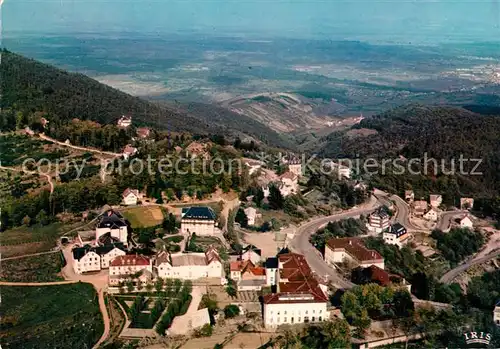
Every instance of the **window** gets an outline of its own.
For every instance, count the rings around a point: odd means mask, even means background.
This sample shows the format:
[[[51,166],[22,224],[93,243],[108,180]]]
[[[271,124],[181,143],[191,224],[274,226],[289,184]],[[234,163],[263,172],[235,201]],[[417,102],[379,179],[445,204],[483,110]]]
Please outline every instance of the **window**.
[[[304,322],[307,323],[309,322],[309,317],[307,316],[304,317]]]
[[[294,317],[291,317],[291,322],[293,325],[294,321]]]
[[[308,314],[308,310],[307,311],[306,309],[305,314]]]
[[[322,321],[322,317],[320,316],[318,320],[321,321]]]
[[[288,314],[287,313],[287,311],[284,311],[284,315]]]
[[[313,315],[312,320],[313,323],[315,321],[315,317]]]
[[[319,310],[320,315],[322,312],[322,310]]]
[[[301,320],[301,317],[298,317],[298,321],[300,324]]]
[[[283,320],[285,324],[287,321],[287,317],[284,317],[284,320]]]

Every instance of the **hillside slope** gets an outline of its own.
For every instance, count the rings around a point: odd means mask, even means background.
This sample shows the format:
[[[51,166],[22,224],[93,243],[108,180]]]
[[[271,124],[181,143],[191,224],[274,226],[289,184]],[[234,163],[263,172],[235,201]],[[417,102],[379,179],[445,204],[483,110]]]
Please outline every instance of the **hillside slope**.
[[[149,101],[127,94],[81,74],[71,73],[8,51],[3,50],[0,67],[2,96],[1,103],[2,110],[9,109],[28,115],[38,112],[43,112],[49,115],[52,124],[63,124],[75,118],[95,121],[101,124],[114,124],[122,114],[133,115],[134,125],[147,125],[166,130],[199,134],[221,134],[233,136],[247,135],[273,146],[284,147],[290,146],[286,139],[257,121],[226,111],[225,114],[213,106],[199,104],[174,106],[159,102]],[[0,129],[6,128],[2,119]]]
[[[340,158],[360,156],[360,158],[393,159],[403,156],[407,159],[416,158],[423,159],[425,153],[428,158],[437,159],[440,167],[443,159],[447,171],[451,169],[451,160],[455,160],[456,171],[459,171],[459,161],[461,156],[465,159],[482,159],[482,164],[474,172],[482,172],[482,175],[448,176],[447,183],[452,178],[456,181],[457,193],[461,191],[472,193],[480,191],[486,194],[494,194],[500,192],[500,116],[482,115],[460,108],[448,107],[433,107],[417,105],[413,105],[394,109],[388,112],[364,120],[347,132],[330,134],[323,140],[326,144],[320,149],[320,154],[326,157]],[[400,191],[405,184],[411,184],[411,176],[403,175],[398,178],[394,175],[386,177],[385,181],[393,181]],[[470,172],[475,163],[464,162],[464,172]],[[435,180],[432,175],[434,171],[429,171],[431,180]]]

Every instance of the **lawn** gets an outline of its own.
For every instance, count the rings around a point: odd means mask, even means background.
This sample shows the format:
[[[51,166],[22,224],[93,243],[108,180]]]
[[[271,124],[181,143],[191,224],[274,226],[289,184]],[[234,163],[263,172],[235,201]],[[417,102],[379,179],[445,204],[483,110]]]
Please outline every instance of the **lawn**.
[[[46,282],[64,280],[61,276],[58,275],[65,264],[64,258],[61,252],[55,252],[57,253],[46,254],[35,256],[3,261],[0,273],[0,280],[14,282]]]
[[[132,228],[150,227],[159,225],[163,222],[164,216],[161,207],[157,206],[147,206],[145,207],[136,207],[132,208],[122,211],[123,216],[130,222]]]
[[[43,349],[66,348],[79,349],[92,348],[103,333],[103,325],[102,316],[99,310],[97,293],[90,284],[77,283],[64,285],[36,287],[2,287],[2,314],[0,330],[0,342],[3,348]]]

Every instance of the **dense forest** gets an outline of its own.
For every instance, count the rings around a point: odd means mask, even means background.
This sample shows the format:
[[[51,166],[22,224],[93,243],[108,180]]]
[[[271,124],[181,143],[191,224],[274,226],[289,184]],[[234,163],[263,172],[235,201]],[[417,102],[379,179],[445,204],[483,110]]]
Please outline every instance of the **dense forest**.
[[[250,136],[273,146],[290,147],[291,143],[280,135],[259,122],[247,117],[216,106],[192,103],[188,104],[170,104],[145,100],[125,93],[103,84],[82,74],[71,73],[31,59],[3,50],[0,68],[2,96],[0,118],[0,131],[13,130],[18,126],[33,125],[33,116],[43,116],[50,120],[49,129],[56,138],[64,140],[62,134],[69,130],[63,129],[72,119],[89,120],[104,126],[115,125],[117,120],[123,115],[133,115],[134,126],[149,125],[164,130],[204,135],[213,134],[225,134],[235,138],[239,136]],[[98,131],[112,137],[122,137],[117,130],[106,129]],[[95,147],[104,142],[97,141]],[[109,139],[105,135],[102,139]]]
[[[364,119],[347,132],[335,132],[325,138],[326,144],[320,152],[324,157],[353,158],[398,159],[398,164],[408,169],[409,159],[418,158],[422,162],[410,168],[422,174],[409,174],[407,170],[402,175],[393,163],[387,166],[385,174],[377,173],[369,176],[373,186],[401,194],[407,189],[414,189],[416,197],[422,197],[431,192],[443,193],[444,204],[456,205],[459,197],[469,195],[478,198],[493,198],[500,193],[500,122],[500,116],[477,114],[465,109],[450,107],[440,107],[412,105],[394,109],[383,114]],[[476,161],[463,161],[463,171],[460,171],[460,156],[464,159],[483,159],[478,168],[474,169]],[[451,171],[453,158],[455,162],[455,172],[464,172],[452,175],[446,171]],[[437,159],[426,161],[428,168],[424,168],[424,154],[430,159]],[[475,175],[470,173],[474,170],[482,174]],[[497,110],[490,107],[491,112]],[[370,134],[365,133],[369,128]]]

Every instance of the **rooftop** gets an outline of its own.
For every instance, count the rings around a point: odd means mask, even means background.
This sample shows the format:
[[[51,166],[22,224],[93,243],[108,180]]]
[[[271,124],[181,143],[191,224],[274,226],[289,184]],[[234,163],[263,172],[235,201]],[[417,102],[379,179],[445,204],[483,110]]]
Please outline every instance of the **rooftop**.
[[[391,225],[388,230],[388,233],[395,234],[397,238],[398,238],[407,233],[407,231],[405,227],[399,223],[394,223],[396,224]]]
[[[110,264],[110,266],[116,267],[123,266],[148,266],[150,262],[148,258],[144,256],[140,255],[126,255],[124,256],[119,256],[114,259],[113,260]]]
[[[101,217],[97,226],[97,228],[118,228],[127,226],[125,219],[117,211],[111,210],[107,210]]]
[[[279,265],[279,261],[277,257],[269,257],[265,262],[265,268],[270,269],[277,269]]]
[[[366,248],[363,243],[361,239],[357,238],[334,238],[327,241],[327,246],[334,250],[343,249],[353,257],[360,262],[365,262],[378,260],[383,260],[383,258],[377,251]]]
[[[207,220],[211,220],[215,221],[216,217],[215,213],[214,212],[210,207],[204,206],[193,206],[188,209],[183,216],[182,219],[188,219]]]

